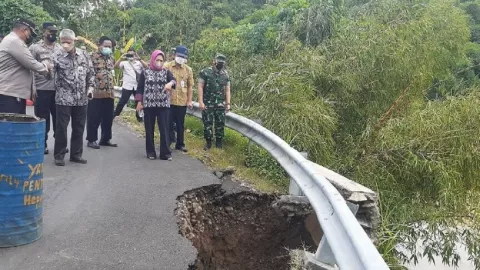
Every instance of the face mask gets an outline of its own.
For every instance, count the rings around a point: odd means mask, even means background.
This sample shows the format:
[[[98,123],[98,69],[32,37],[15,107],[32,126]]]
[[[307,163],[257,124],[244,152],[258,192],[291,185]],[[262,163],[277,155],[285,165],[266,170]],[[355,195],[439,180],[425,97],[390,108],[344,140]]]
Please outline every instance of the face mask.
[[[62,43],[62,46],[65,51],[68,52],[72,51],[73,47],[74,47],[73,44],[71,45],[67,43]]]
[[[162,68],[163,66],[163,62],[156,61],[155,64],[156,67],[158,68]]]
[[[112,51],[112,49],[110,48],[103,48],[102,50],[102,54],[106,56],[107,56],[111,55]]]
[[[25,43],[27,44],[31,44],[33,42],[33,38],[34,39],[32,35],[25,34],[26,38]]]
[[[181,57],[175,57],[176,64],[177,63],[181,65],[185,64],[186,63],[186,59]]]
[[[54,42],[58,39],[57,38],[55,34],[52,34],[47,36],[47,40],[50,42]]]
[[[218,62],[216,63],[216,67],[219,71],[220,70],[224,67],[224,63],[222,62]]]

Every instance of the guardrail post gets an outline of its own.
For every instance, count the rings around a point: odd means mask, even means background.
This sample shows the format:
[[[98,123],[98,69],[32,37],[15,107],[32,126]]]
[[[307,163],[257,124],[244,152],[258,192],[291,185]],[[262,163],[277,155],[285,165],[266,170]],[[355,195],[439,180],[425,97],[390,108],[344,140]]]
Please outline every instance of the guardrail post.
[[[290,195],[299,196],[304,196],[304,195],[302,191],[295,181],[291,178],[290,177],[289,193]],[[304,158],[308,159],[308,153],[306,152],[300,152],[300,153]]]
[[[323,263],[328,265],[333,266],[337,263],[335,257],[325,236],[323,236],[320,242],[317,250],[315,255],[315,259]],[[346,201],[347,205],[353,214],[356,215],[357,212],[359,208],[359,206],[350,202]]]

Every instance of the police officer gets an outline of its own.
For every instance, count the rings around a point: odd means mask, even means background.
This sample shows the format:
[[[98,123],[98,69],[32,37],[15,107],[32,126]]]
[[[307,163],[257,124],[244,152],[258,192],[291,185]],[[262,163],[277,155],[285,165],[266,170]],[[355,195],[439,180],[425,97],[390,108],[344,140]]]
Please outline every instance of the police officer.
[[[45,148],[44,153],[48,154],[49,151],[47,145],[48,134],[50,130],[51,123],[55,132],[56,116],[55,91],[55,85],[53,76],[46,77],[36,74],[35,75],[35,83],[37,91],[37,99],[34,107],[36,116],[41,118],[46,119]],[[60,50],[63,48],[56,42],[57,38],[57,28],[52,22],[47,22],[43,24],[43,39],[40,41],[32,45],[29,49],[35,59],[40,62],[45,61],[52,62],[51,57],[55,50]],[[50,123],[50,116],[52,121]]]
[[[11,33],[4,38],[0,44],[0,86],[0,112],[5,113],[13,113],[26,114],[26,100],[34,100],[36,95],[33,85],[33,71],[47,76],[51,68],[51,64],[47,62],[42,63],[35,60],[31,53],[26,45],[31,43],[36,35],[34,22],[24,19],[20,19],[15,22]]]
[[[221,54],[217,54],[214,60],[212,67],[205,68],[200,72],[198,82],[198,98],[202,112],[202,118],[204,126],[204,137],[206,141],[205,150],[212,148],[213,130],[215,125],[216,148],[222,148],[222,141],[224,136],[225,114],[230,111],[230,79],[228,73],[225,69],[226,57]]]

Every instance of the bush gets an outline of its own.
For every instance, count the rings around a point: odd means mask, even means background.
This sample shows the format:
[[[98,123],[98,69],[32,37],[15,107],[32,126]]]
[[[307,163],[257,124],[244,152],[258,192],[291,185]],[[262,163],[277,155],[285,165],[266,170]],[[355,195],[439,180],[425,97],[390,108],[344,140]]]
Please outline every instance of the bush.
[[[47,21],[53,21],[50,15],[46,12],[40,7],[33,4],[27,0],[2,0],[0,3],[0,9],[2,12],[2,16],[0,19],[0,34],[8,34],[11,30],[13,21],[18,18],[24,18],[32,20],[37,26]]]
[[[246,147],[245,152],[246,159],[245,160],[245,164],[247,167],[254,168],[258,169],[259,174],[275,184],[287,188],[289,183],[286,180],[288,175],[285,171],[273,157],[265,150],[257,146],[252,143],[250,146]]]
[[[378,189],[383,209],[388,209],[383,212],[385,234],[381,237],[391,238],[390,229],[395,228],[397,240],[401,242],[416,243],[418,233],[411,230],[414,224],[421,221],[427,221],[432,228],[427,233],[427,239],[443,239],[440,241],[455,242],[454,238],[435,238],[431,236],[446,228],[465,228],[464,224],[469,224],[468,230],[474,230],[478,224],[478,218],[475,210],[480,203],[478,192],[480,188],[480,155],[478,155],[480,142],[480,102],[478,90],[468,96],[449,98],[444,101],[429,102],[423,109],[413,112],[405,117],[393,119],[381,130],[372,148],[360,159],[356,161],[355,181]],[[433,241],[428,243],[427,247],[444,254],[449,245],[439,245]],[[468,247],[473,256],[478,258],[479,254],[478,243],[472,242]],[[470,240],[478,236],[478,231],[470,235]],[[462,237],[463,229],[457,232],[456,237]]]

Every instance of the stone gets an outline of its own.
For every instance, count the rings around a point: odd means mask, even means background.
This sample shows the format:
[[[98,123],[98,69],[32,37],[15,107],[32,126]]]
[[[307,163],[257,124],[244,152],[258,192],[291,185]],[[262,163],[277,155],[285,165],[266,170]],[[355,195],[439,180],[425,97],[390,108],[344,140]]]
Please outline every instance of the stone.
[[[227,168],[220,170],[224,175],[233,175],[236,171],[236,167],[232,166],[228,166]]]
[[[192,205],[194,213],[197,214],[201,211],[202,211],[202,207],[197,203],[193,203],[193,205]]]
[[[347,200],[348,201],[355,203],[364,202],[364,201],[368,201],[368,199],[364,194],[357,192],[353,192]]]

